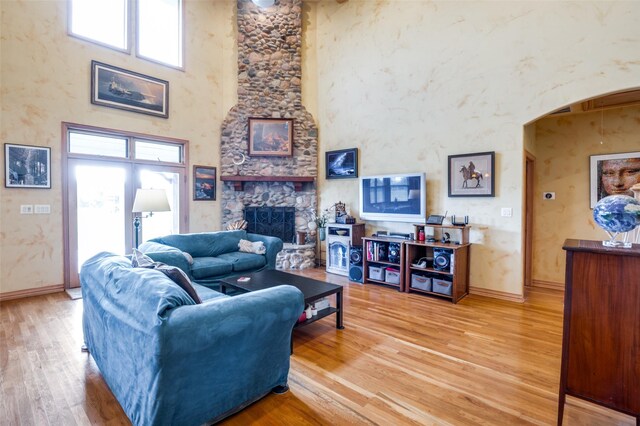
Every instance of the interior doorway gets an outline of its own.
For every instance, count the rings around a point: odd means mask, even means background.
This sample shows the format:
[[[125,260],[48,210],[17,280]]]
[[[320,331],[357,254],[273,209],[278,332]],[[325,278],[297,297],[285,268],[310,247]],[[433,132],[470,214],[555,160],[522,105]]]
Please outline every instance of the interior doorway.
[[[524,207],[525,218],[524,219],[524,271],[523,271],[525,291],[532,286],[533,278],[533,237],[534,227],[533,223],[534,219],[534,198],[535,158],[531,153],[525,151],[525,184]]]

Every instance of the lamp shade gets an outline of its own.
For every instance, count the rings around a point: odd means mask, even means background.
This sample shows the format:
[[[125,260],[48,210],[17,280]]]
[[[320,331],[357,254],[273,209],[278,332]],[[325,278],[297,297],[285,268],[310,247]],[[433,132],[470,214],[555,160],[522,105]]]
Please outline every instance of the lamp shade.
[[[144,212],[163,212],[171,210],[168,201],[165,189],[137,189],[137,190],[132,210],[133,213]]]

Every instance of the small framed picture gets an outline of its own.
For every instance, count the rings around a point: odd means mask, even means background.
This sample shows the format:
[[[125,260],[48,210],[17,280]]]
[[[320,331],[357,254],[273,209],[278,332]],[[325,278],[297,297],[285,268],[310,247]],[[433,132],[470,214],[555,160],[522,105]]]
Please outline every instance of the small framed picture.
[[[248,153],[252,156],[293,156],[293,119],[254,118],[249,118],[249,144]]]
[[[495,163],[495,152],[476,153],[448,156],[448,197],[495,197],[495,175],[494,171]]]
[[[326,179],[333,179],[358,178],[358,148],[353,148],[349,149],[331,151],[327,151],[325,157]]]
[[[598,201],[603,198],[610,195],[627,195],[633,197],[633,192],[630,188],[634,185],[640,183],[640,152],[632,152],[630,153],[622,153],[590,156],[590,207],[593,209]]]
[[[212,201],[216,200],[216,167],[193,165],[193,180],[194,184],[193,193],[193,199],[196,201]]]
[[[104,106],[157,116],[168,119],[169,95],[169,82],[95,61],[91,61],[91,103]]]
[[[9,144],[5,144],[5,187],[10,188],[51,188],[51,149],[48,147],[43,147]]]

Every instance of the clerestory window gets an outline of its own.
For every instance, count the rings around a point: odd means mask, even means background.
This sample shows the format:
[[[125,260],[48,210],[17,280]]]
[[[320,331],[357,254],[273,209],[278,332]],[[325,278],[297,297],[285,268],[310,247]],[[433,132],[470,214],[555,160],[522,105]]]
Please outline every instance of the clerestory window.
[[[69,33],[74,36],[129,53],[133,42],[137,56],[146,59],[179,68],[183,67],[183,0],[69,0]]]

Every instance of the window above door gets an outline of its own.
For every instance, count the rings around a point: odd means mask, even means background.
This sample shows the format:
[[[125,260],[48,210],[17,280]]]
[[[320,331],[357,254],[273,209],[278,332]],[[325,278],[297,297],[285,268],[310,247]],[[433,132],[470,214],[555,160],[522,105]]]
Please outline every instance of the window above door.
[[[68,33],[73,36],[127,53],[131,53],[131,42],[135,47],[135,52],[138,57],[176,68],[183,69],[183,0],[68,0],[69,14]]]

